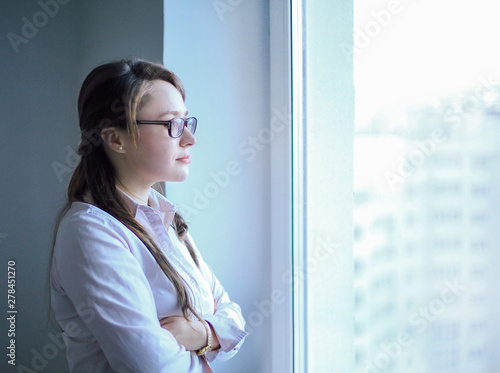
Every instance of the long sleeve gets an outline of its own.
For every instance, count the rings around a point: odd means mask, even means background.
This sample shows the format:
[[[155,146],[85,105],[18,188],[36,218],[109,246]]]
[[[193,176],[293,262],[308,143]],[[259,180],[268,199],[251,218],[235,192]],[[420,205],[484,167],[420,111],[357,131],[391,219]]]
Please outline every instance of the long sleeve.
[[[224,361],[229,359],[235,355],[243,343],[245,338],[248,334],[244,329],[245,321],[242,315],[239,305],[231,301],[227,293],[218,280],[211,268],[201,259],[201,255],[193,242],[192,238],[188,236],[190,242],[200,259],[200,269],[203,275],[210,285],[214,300],[216,313],[202,316],[212,325],[222,348],[207,354],[208,361]]]
[[[169,332],[161,328],[158,319],[153,292],[142,267],[154,264],[143,262],[132,254],[131,241],[134,237],[124,236],[124,227],[116,220],[105,218],[101,215],[87,213],[71,216],[62,223],[59,230],[53,261],[51,281],[53,292],[53,305],[59,322],[73,346],[87,345],[73,354],[71,347],[67,351],[74,364],[81,364],[85,359],[96,358],[95,348],[92,344],[93,338],[106,357],[103,364],[108,364],[113,371],[154,373],[211,372],[208,364],[191,352],[184,349]],[[177,302],[174,296],[171,302]],[[101,367],[102,371],[109,371]]]

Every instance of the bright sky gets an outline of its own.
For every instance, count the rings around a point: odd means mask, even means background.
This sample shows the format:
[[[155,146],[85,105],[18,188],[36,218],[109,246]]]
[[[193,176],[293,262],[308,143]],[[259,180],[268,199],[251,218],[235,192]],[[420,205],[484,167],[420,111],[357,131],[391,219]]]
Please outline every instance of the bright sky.
[[[437,98],[469,88],[473,88],[479,85],[479,78],[491,76],[495,82],[500,82],[500,0],[399,0],[399,14],[393,14],[387,25],[381,26],[378,33],[376,27],[371,24],[372,35],[367,46],[360,48],[360,53],[355,54],[355,81],[358,116],[365,117],[385,106],[425,101],[435,102]],[[388,9],[388,4],[397,0],[355,0],[355,29],[366,32],[369,22],[373,22],[376,17],[371,13]]]
[[[392,14],[390,20],[384,19],[380,12],[387,14],[388,4],[398,0],[354,0],[355,8],[355,46],[359,46],[359,53],[354,55],[355,61],[356,116],[358,124],[367,122],[372,114],[386,111],[395,115],[394,107],[424,102],[431,103],[438,102],[440,98],[467,91],[480,85],[480,77],[500,83],[500,0],[400,0],[397,14]],[[368,183],[380,193],[389,192],[387,181],[383,178],[386,173],[397,169],[399,159],[404,156],[406,149],[402,141],[392,137],[379,135],[376,142],[369,137],[357,136],[355,144],[355,183],[357,187]],[[372,33],[366,46],[362,44],[365,40],[356,38],[360,31]],[[373,21],[387,25],[374,26]]]

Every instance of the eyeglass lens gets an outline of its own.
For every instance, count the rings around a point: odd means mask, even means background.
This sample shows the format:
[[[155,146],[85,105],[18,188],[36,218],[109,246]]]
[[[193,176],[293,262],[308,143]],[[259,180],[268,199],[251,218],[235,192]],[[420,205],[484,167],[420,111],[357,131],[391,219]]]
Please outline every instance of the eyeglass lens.
[[[196,130],[197,122],[196,118],[190,118],[186,119],[180,118],[175,118],[171,120],[171,124],[170,125],[172,137],[176,138],[177,137],[181,136],[183,132],[185,124],[186,121],[187,123],[187,127],[189,131],[193,134],[194,134]]]

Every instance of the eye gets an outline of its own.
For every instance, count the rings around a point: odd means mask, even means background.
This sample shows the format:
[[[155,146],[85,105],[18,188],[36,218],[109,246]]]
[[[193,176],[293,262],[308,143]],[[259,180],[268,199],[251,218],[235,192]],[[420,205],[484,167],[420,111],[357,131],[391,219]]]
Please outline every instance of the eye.
[[[182,118],[173,118],[170,122],[171,127],[170,128],[171,133],[173,137],[178,137],[182,134],[184,125],[184,119]]]

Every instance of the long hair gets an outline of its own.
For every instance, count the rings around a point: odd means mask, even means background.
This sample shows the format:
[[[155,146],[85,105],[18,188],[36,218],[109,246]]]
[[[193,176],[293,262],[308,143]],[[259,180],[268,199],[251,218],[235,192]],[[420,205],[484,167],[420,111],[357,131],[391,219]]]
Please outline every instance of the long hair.
[[[83,83],[79,94],[78,105],[79,122],[81,133],[81,142],[77,151],[82,156],[72,175],[67,192],[67,201],[57,217],[52,248],[53,255],[57,231],[61,221],[73,202],[78,201],[85,202],[89,196],[93,204],[116,218],[134,233],[148,249],[164,273],[172,283],[177,293],[177,298],[185,318],[189,320],[189,312],[200,318],[194,308],[191,290],[144,227],[139,224],[122,202],[116,187],[116,174],[112,164],[105,151],[100,134],[102,129],[111,126],[126,130],[136,143],[138,132],[136,116],[154,80],[163,80],[173,85],[180,93],[185,101],[185,91],[182,83],[176,75],[161,65],[142,60],[121,60],[96,67],[87,77]],[[186,239],[187,225],[183,218],[177,212],[172,223],[180,240],[184,242],[197,266],[199,262],[193,248]]]

